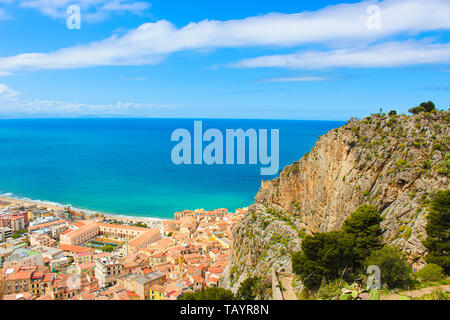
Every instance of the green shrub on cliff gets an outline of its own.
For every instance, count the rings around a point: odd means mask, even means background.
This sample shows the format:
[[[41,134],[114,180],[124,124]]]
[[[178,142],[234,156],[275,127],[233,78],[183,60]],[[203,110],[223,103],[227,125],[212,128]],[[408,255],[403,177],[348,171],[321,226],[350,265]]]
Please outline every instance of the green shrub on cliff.
[[[430,212],[427,216],[427,224],[426,229],[427,237],[423,244],[428,248],[429,252],[426,258],[426,262],[436,264],[442,267],[447,275],[449,274],[450,270],[450,190],[443,190],[438,192],[431,201]]]
[[[443,160],[438,164],[437,171],[438,174],[448,175],[450,171],[450,153],[446,153],[446,154]]]
[[[339,277],[350,275],[352,273],[361,271],[365,260],[373,251],[381,248],[381,231],[380,224],[382,219],[375,207],[367,205],[362,205],[344,221],[342,230],[333,232],[319,233],[313,236],[305,236],[302,242],[302,251],[292,254],[292,263],[293,271],[301,277],[305,285],[309,288],[316,288],[325,280],[333,280]]]
[[[254,300],[258,297],[262,297],[264,293],[264,286],[261,278],[257,277],[252,277],[247,279],[240,285],[240,286],[237,293],[238,298],[242,300]]]
[[[221,288],[216,288],[210,287],[202,290],[198,292],[191,292],[184,294],[184,296],[180,299],[183,300],[236,300],[236,298],[233,293],[229,290],[228,290]]]
[[[397,112],[395,110],[391,110],[388,114],[389,116],[393,116],[397,115]]]
[[[356,266],[361,267],[366,259],[371,253],[373,251],[381,248],[382,244],[381,236],[382,232],[380,225],[383,219],[380,214],[374,206],[366,205],[366,204],[357,208],[357,210],[348,218],[344,221],[342,229],[343,232],[350,235],[354,238],[354,243],[353,252]]]
[[[429,102],[424,102],[420,104],[421,105],[410,109],[409,108],[409,112],[413,114],[418,114],[422,112],[430,112],[434,110],[435,110],[435,104],[431,101],[427,101]]]
[[[390,246],[385,246],[382,248],[375,251],[367,258],[365,263],[366,267],[371,265],[375,265],[379,267],[381,271],[381,278],[382,284],[384,284],[391,288],[406,286],[411,283],[412,269],[404,256],[397,248]]]
[[[445,278],[443,274],[443,268],[435,264],[428,264],[416,273],[416,277],[420,280],[425,281],[436,282],[444,279]]]
[[[327,283],[323,283],[320,287],[316,294],[316,297],[320,300],[330,300],[340,296],[341,292],[341,290],[344,286],[345,282],[339,278],[332,281],[328,281]]]
[[[314,288],[319,286],[323,280],[333,280],[342,275],[347,269],[352,267],[354,262],[353,249],[354,240],[351,236],[339,231],[332,232],[320,233],[313,236],[307,235],[302,242],[302,251],[292,254],[292,267],[294,272],[300,276],[306,287],[310,288]]]

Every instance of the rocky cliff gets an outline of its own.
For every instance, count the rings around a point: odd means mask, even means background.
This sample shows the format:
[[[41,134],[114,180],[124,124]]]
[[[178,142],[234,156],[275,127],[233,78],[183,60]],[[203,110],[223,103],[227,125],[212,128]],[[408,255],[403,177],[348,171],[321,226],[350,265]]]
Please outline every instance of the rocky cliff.
[[[299,249],[303,235],[340,229],[344,220],[360,205],[366,203],[376,206],[384,218],[382,225],[384,242],[401,247],[416,267],[423,263],[422,258],[426,250],[420,241],[425,237],[426,213],[426,200],[435,191],[448,188],[449,152],[449,129],[450,111],[441,111],[410,116],[402,115],[384,116],[379,114],[363,119],[352,119],[343,127],[335,129],[320,137],[313,149],[299,161],[285,168],[275,180],[263,182],[253,204],[234,232],[234,239],[232,255],[227,272],[222,282],[223,286],[236,289],[239,283],[250,275],[267,276],[272,267],[290,269],[290,253]]]

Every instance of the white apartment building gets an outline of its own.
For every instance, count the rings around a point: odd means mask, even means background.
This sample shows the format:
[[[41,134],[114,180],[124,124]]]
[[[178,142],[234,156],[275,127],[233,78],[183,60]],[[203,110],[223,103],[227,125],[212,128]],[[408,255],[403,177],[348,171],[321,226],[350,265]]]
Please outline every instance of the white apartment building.
[[[7,227],[0,227],[0,242],[3,242],[7,239],[5,238],[11,237],[12,233],[12,229],[11,229]]]
[[[118,279],[122,276],[122,272],[123,266],[116,260],[112,258],[108,258],[104,257],[96,260],[95,267],[95,278],[98,280],[99,288],[103,288],[114,285],[116,284]]]

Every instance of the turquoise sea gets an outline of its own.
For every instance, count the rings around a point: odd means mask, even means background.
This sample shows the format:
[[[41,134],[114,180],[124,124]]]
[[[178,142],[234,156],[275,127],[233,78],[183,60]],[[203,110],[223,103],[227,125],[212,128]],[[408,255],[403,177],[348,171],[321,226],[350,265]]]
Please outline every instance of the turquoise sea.
[[[211,209],[225,207],[230,210],[251,205],[262,181],[274,178],[260,175],[260,165],[205,165],[175,166],[171,160],[171,150],[176,143],[170,140],[172,132],[179,128],[193,129],[194,119],[0,119],[0,194],[72,205],[73,207],[114,214],[163,218],[172,218],[175,211],[200,208]],[[299,159],[312,148],[318,136],[345,123],[336,121],[239,120],[217,119],[203,119],[203,129],[216,128],[223,132],[227,129],[280,129],[280,169]]]

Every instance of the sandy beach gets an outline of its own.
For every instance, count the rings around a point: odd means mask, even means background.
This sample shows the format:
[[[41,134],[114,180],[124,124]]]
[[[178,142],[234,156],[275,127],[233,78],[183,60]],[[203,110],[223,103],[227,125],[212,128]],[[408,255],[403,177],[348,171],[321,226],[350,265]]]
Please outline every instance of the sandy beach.
[[[98,215],[102,216],[106,218],[112,219],[126,223],[135,223],[140,222],[145,223],[158,224],[165,220],[164,219],[148,217],[136,217],[130,216],[118,215],[107,213],[98,212],[90,210],[75,208],[71,206],[70,209],[76,212],[81,212],[88,216]],[[65,205],[49,202],[37,200],[25,199],[19,199],[11,197],[4,196],[0,196],[0,201],[8,202],[12,205],[18,205],[27,207],[31,207],[35,206],[38,208],[46,209],[50,211],[52,210],[55,211],[62,210],[68,205]]]
[[[39,201],[22,199],[18,199],[10,197],[0,196],[0,201],[8,202],[14,205],[33,206],[37,206],[37,207],[50,209],[56,211],[56,210],[60,210],[64,208],[64,207],[65,206],[48,203],[41,202]]]

